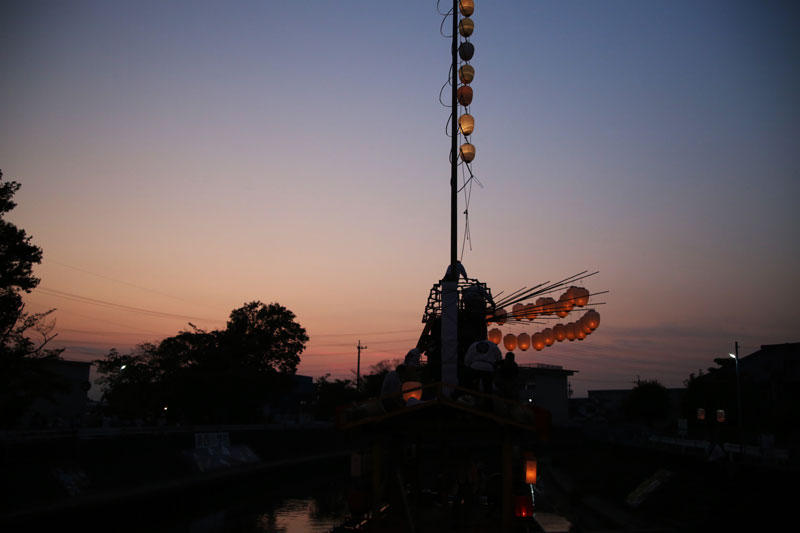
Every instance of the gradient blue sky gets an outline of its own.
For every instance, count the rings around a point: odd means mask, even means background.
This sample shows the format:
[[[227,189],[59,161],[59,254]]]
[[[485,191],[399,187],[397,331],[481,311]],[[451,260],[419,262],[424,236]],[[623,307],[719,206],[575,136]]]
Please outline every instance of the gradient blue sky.
[[[449,260],[448,111],[436,100],[449,65],[449,42],[440,36],[435,2],[372,1],[328,2],[69,2],[10,1],[0,4],[0,168],[23,185],[11,220],[27,230],[44,250],[41,287],[28,300],[31,311],[57,307],[57,342],[71,359],[92,359],[108,350],[176,333],[189,320],[206,327],[221,327],[229,311],[248,300],[277,301],[293,310],[312,337],[299,371],[344,376],[355,366],[355,341],[367,343],[363,364],[401,356],[416,341],[427,293]],[[608,289],[599,330],[585,341],[516,354],[521,361],[560,364],[580,371],[571,381],[578,396],[588,389],[626,387],[637,375],[675,386],[741,341],[747,354],[761,344],[800,341],[794,304],[800,297],[800,43],[796,2],[684,1],[629,1],[477,1],[475,19],[475,170],[485,188],[474,188],[470,208],[472,247],[463,257],[467,270],[498,292],[557,278],[585,269],[601,271],[586,284],[593,290]]]

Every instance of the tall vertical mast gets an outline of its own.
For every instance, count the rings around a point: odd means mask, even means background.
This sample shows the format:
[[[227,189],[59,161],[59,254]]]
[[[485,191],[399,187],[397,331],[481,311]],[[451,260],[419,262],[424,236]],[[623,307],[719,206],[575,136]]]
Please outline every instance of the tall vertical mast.
[[[457,177],[458,155],[458,129],[457,118],[458,114],[457,89],[457,76],[458,24],[458,0],[453,0],[452,19],[452,38],[451,53],[452,57],[451,74],[451,158],[451,226],[450,263],[454,268],[457,261]]]

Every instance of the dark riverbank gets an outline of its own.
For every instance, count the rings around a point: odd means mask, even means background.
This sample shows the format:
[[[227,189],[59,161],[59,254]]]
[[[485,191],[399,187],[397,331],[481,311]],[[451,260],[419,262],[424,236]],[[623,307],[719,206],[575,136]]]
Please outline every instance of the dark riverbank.
[[[798,472],[793,466],[766,466],[738,461],[725,457],[712,461],[702,454],[684,454],[649,446],[634,446],[591,439],[578,430],[556,432],[553,439],[543,450],[541,490],[561,513],[569,517],[578,531],[734,531],[758,531],[777,530],[792,517],[795,490],[792,482]],[[645,490],[649,481],[653,492]]]
[[[201,472],[186,457],[186,451],[193,449],[195,429],[158,428],[113,432],[104,435],[71,433],[44,435],[6,436],[2,443],[2,502],[0,506],[0,525],[4,530],[74,524],[86,529],[101,529],[114,522],[114,529],[124,529],[131,520],[140,523],[156,522],[165,516],[178,515],[231,496],[231,492],[247,488],[256,480],[263,491],[265,478],[277,488],[290,486],[296,479],[316,476],[321,472],[334,477],[346,476],[348,455],[341,434],[332,428],[263,428],[237,427],[201,429],[228,430],[231,446],[248,446],[261,461]],[[116,524],[121,517],[128,517],[123,524]]]

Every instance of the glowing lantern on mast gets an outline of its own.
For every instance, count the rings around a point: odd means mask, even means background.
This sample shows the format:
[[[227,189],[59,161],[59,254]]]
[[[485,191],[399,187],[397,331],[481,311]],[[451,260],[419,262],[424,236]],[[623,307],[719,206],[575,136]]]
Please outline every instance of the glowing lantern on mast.
[[[545,347],[545,344],[543,336],[540,332],[534,334],[531,339],[532,345],[535,350],[540,351]]]
[[[576,336],[576,328],[574,322],[569,322],[565,327],[565,335],[567,340],[571,342],[575,340]]]
[[[495,310],[494,318],[494,322],[495,322],[499,325],[503,325],[506,320],[507,314],[506,309],[503,308]]]
[[[576,287],[575,304],[580,307],[583,307],[588,304],[590,294],[588,290],[584,288],[580,287]]]
[[[460,12],[464,17],[468,17],[472,15],[474,11],[475,6],[474,5],[474,0],[460,0],[459,4],[459,8]]]
[[[587,323],[592,330],[596,329],[599,325],[600,318],[599,313],[592,309],[587,312],[585,316]]]
[[[576,325],[575,332],[575,338],[580,341],[584,340],[587,336],[585,332],[581,329],[580,325]]]
[[[465,37],[469,37],[473,33],[474,29],[474,21],[469,18],[464,18],[459,21],[459,32],[461,36]]]
[[[524,305],[520,303],[517,303],[512,306],[512,315],[515,319],[519,319],[523,318],[524,314]]]
[[[510,333],[504,336],[503,341],[505,348],[509,351],[513,351],[517,346],[517,337],[513,334]]]
[[[527,319],[531,321],[535,319],[537,315],[536,311],[536,307],[534,304],[530,303],[525,305]]]
[[[502,334],[501,330],[497,328],[492,328],[488,333],[488,340],[496,344],[499,344],[502,340]]]
[[[572,310],[575,304],[573,298],[570,288],[564,293],[563,293],[559,299],[563,306],[568,312]]]
[[[463,106],[469,106],[473,98],[473,91],[471,87],[467,85],[463,85],[457,89],[457,99],[459,103]]]
[[[550,346],[554,343],[555,339],[552,328],[546,328],[541,332],[543,337],[544,342],[546,346]]]
[[[461,131],[464,135],[471,135],[474,130],[474,118],[469,114],[464,114],[459,117],[458,121],[459,127]]]
[[[555,339],[559,342],[563,341],[566,337],[566,327],[562,324],[556,324],[553,328],[553,332]]]
[[[474,159],[476,151],[474,146],[470,143],[463,143],[460,148],[460,155],[463,161],[467,163],[471,162]]]
[[[470,65],[467,64],[460,67],[458,73],[460,81],[464,84],[469,84],[473,81],[475,72],[474,68]]]
[[[517,336],[518,345],[520,349],[524,351],[528,350],[531,345],[531,340],[530,336],[526,333],[522,333]]]

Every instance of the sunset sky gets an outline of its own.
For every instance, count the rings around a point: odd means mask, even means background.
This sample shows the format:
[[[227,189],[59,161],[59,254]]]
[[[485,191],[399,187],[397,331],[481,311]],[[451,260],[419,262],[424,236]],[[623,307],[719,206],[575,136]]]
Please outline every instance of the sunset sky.
[[[27,231],[44,251],[40,287],[27,298],[29,311],[56,308],[56,345],[66,347],[65,359],[88,360],[177,333],[190,322],[206,328],[224,327],[228,312],[248,301],[278,302],[292,310],[311,338],[298,371],[304,375],[347,377],[355,366],[357,340],[367,345],[361,366],[403,356],[416,342],[429,289],[443,274],[449,259],[449,140],[444,131],[449,112],[437,99],[449,71],[449,41],[440,35],[436,1],[72,1],[19,0],[0,3],[0,170],[23,185],[9,219]],[[627,388],[637,376],[674,386],[741,343],[743,356],[764,344],[800,341],[796,303],[800,297],[800,10],[795,2],[721,1],[477,1],[475,21],[474,169],[484,188],[473,187],[469,211],[472,243],[462,259],[469,275],[487,283],[496,294],[586,270],[600,270],[585,286],[603,291],[600,328],[586,340],[516,354],[519,362],[559,364],[579,372],[570,380],[578,397],[588,389]],[[538,326],[504,331],[533,333]]]

